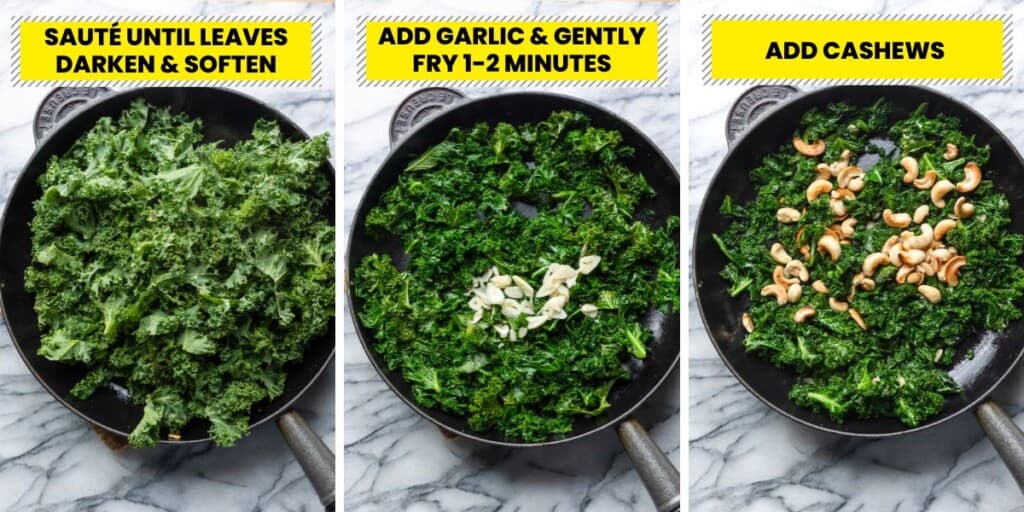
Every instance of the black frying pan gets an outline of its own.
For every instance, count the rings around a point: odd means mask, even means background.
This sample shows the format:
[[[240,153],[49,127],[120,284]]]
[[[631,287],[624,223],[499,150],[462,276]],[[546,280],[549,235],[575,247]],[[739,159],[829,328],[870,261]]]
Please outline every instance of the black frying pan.
[[[942,412],[917,427],[910,427],[893,418],[851,419],[839,425],[828,416],[797,407],[786,396],[796,377],[792,371],[778,369],[766,360],[746,353],[743,343],[745,332],[739,321],[748,304],[748,299],[729,296],[727,283],[719,275],[727,260],[713,242],[712,234],[724,232],[730,220],[717,213],[726,194],[743,203],[755,196],[748,174],[767,155],[789,140],[805,111],[837,101],[866,105],[883,96],[893,104],[893,118],[904,118],[922,102],[928,102],[929,114],[944,113],[961,119],[964,133],[975,134],[978,144],[991,146],[991,157],[985,173],[1007,197],[1015,213],[1009,230],[1024,234],[1024,161],[1004,135],[978,112],[950,97],[926,88],[886,86],[843,86],[828,88],[797,95],[776,107],[747,129],[731,148],[709,185],[697,220],[693,254],[693,278],[702,319],[716,349],[724,362],[747,389],[770,407],[791,419],[818,430],[849,436],[879,438],[919,431],[946,421],[974,408],[982,425],[1019,483],[1024,484],[1024,435],[988,396],[1015,366],[1024,351],[1024,321],[1016,321],[1002,331],[965,337],[956,348],[961,358],[949,373],[963,388],[962,394],[947,397]],[[759,99],[748,94],[736,104],[739,108],[751,105]],[[758,88],[751,92],[764,97],[771,96],[770,88]],[[972,360],[963,360],[962,355],[972,348],[975,355]]]
[[[100,389],[86,401],[70,396],[70,389],[87,373],[83,366],[53,362],[36,354],[40,344],[33,297],[24,290],[24,271],[31,264],[29,222],[34,217],[33,202],[42,195],[36,181],[52,156],[63,154],[102,117],[119,115],[135,98],[142,98],[154,105],[165,106],[204,120],[205,142],[221,140],[227,146],[250,137],[252,125],[259,119],[276,119],[286,137],[299,139],[309,137],[298,126],[274,109],[252,98],[229,90],[210,88],[143,88],[108,94],[79,106],[42,139],[18,178],[8,198],[0,226],[0,306],[15,347],[35,377],[64,406],[94,425],[125,438],[143,416],[143,407],[129,402],[111,388]],[[251,428],[275,418],[313,483],[324,504],[334,506],[334,456],[290,406],[331,363],[334,352],[334,323],[326,335],[311,342],[301,362],[289,371],[283,395],[274,400],[254,405],[251,411]],[[180,433],[181,440],[160,440],[166,444],[189,444],[209,441],[209,422],[196,420],[189,423]],[[57,90],[46,101],[76,94],[74,90]],[[333,206],[324,215],[333,221]],[[328,163],[323,170],[333,175],[333,169]]]
[[[358,207],[352,224],[348,250],[346,292],[357,333],[372,364],[391,389],[412,409],[438,426],[459,436],[490,444],[516,447],[549,445],[580,439],[609,426],[619,425],[619,434],[660,511],[679,510],[679,475],[637,422],[626,419],[662,382],[679,361],[680,321],[678,313],[659,316],[647,359],[631,363],[634,375],[632,381],[613,387],[609,398],[612,405],[606,413],[594,419],[576,418],[573,430],[563,436],[538,443],[527,443],[505,437],[495,432],[476,432],[470,429],[465,418],[436,409],[420,407],[411,397],[411,388],[398,371],[389,370],[372,347],[376,341],[372,332],[363,327],[357,316],[365,302],[351,293],[352,269],[371,253],[386,253],[399,262],[404,252],[399,240],[370,238],[365,231],[365,218],[384,191],[395,184],[409,161],[443,139],[453,127],[469,127],[480,122],[539,122],[553,111],[566,109],[580,111],[588,115],[595,126],[621,131],[625,143],[637,149],[630,168],[640,170],[658,195],[640,206],[654,211],[654,222],[663,222],[666,217],[679,214],[679,177],[671,163],[651,141],[630,123],[597,105],[567,96],[536,92],[501,94],[463,101],[450,101],[452,94],[461,99],[461,94],[446,89],[429,89],[413,95],[397,110],[395,120],[406,123],[419,117],[417,113],[432,113],[396,145],[375,174]],[[440,112],[432,111],[444,107]]]

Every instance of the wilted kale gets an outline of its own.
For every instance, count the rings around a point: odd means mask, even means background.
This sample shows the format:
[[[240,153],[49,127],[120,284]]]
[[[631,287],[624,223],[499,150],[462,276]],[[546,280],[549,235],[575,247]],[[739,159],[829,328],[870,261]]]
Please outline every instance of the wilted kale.
[[[258,121],[250,139],[227,148],[202,143],[202,121],[137,101],[116,118],[102,118],[65,155],[52,158],[38,182],[43,191],[31,223],[33,264],[26,270],[26,288],[33,294],[42,338],[39,354],[51,360],[86,365],[90,373],[71,390],[81,400],[112,381],[127,386],[133,401],[144,405],[144,416],[129,437],[132,446],[152,446],[164,435],[176,433],[193,418],[208,419],[217,445],[228,446],[248,433],[250,406],[282,395],[288,365],[301,359],[309,340],[324,334],[334,311],[334,228],[329,222],[330,177],[320,168],[329,156],[326,134],[301,142],[285,141],[275,122]]]
[[[989,176],[1001,170],[986,167],[990,148],[976,145],[972,135],[961,133],[959,119],[944,115],[929,116],[923,104],[906,119],[892,120],[888,103],[882,100],[864,108],[840,102],[804,115],[798,137],[826,142],[826,153],[819,158],[799,155],[788,142],[751,171],[751,179],[757,190],[757,198],[741,206],[727,199],[720,210],[735,220],[717,240],[730,261],[721,274],[732,284],[731,295],[749,294],[754,330],[745,339],[746,349],[796,372],[799,377],[789,396],[799,405],[828,413],[834,418],[893,416],[914,427],[942,410],[946,396],[960,390],[945,370],[962,355],[955,352],[958,342],[982,329],[999,329],[1021,316],[1019,302],[1024,290],[1024,271],[1018,265],[1024,237],[1007,232],[1011,214],[1007,200],[987,179],[973,192],[948,194],[944,209],[930,202],[928,192],[903,183],[899,159],[908,154],[918,159],[922,175],[934,169],[938,180],[962,181],[966,162],[975,161]],[[860,313],[868,329],[862,331],[846,312],[833,311],[827,302],[829,295],[845,302],[866,255],[881,250],[887,239],[903,230],[887,226],[880,217],[884,209],[912,213],[920,204],[932,207],[925,222],[932,225],[953,215],[954,202],[962,194],[977,208],[972,218],[961,219],[944,240],[968,259],[955,288],[928,276],[925,283],[941,290],[941,302],[933,304],[922,298],[915,286],[894,281],[895,267],[885,265],[874,278],[878,286],[872,291],[858,290],[849,305]],[[806,187],[814,180],[816,163],[838,161],[843,150],[849,149],[866,174],[864,190],[845,204],[857,222],[855,233],[836,263],[814,251],[814,243],[834,222],[827,194],[808,205]],[[780,241],[790,255],[800,255],[799,245],[810,242],[809,268],[812,280],[822,280],[830,293],[816,293],[809,286],[798,303],[779,307],[774,298],[760,296],[761,288],[772,283],[775,263],[769,255],[769,246]],[[797,223],[781,224],[775,217],[781,205],[807,210]],[[792,320],[797,308],[809,305],[816,309],[815,317],[801,325]],[[958,146],[959,156],[949,162],[943,158],[947,142]],[[916,223],[907,228],[919,233]]]
[[[625,166],[634,149],[623,144],[620,132],[594,128],[582,113],[561,111],[536,124],[479,124],[469,130],[453,129],[446,139],[410,162],[396,185],[384,193],[364,224],[371,233],[400,239],[409,258],[400,271],[386,254],[366,257],[355,270],[354,291],[367,302],[359,314],[362,324],[376,333],[373,348],[391,369],[401,370],[417,403],[468,417],[470,427],[477,431],[496,431],[510,438],[534,443],[571,430],[574,416],[597,416],[609,407],[608,393],[615,383],[631,377],[623,363],[630,358],[645,358],[651,333],[643,322],[650,310],[679,311],[678,216],[658,227],[642,220],[637,204],[655,194],[641,174]],[[500,272],[524,276],[536,286],[551,263],[575,266],[582,253],[600,255],[601,265],[573,288],[566,321],[549,322],[519,341],[510,341],[472,323],[467,294],[474,278],[496,265]],[[593,320],[578,311],[587,302],[601,308]],[[514,328],[525,322],[521,316],[510,321]]]

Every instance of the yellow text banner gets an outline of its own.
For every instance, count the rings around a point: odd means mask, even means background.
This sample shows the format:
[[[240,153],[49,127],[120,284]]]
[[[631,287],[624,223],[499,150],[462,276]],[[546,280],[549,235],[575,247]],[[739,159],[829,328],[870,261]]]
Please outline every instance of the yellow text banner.
[[[660,80],[666,54],[667,37],[657,20],[623,18],[599,20],[512,20],[505,18],[488,19],[426,20],[365,19],[360,28],[363,51],[360,57],[360,84],[379,85],[408,81],[455,82],[505,81],[590,82],[633,82],[637,85],[657,85]]]
[[[16,48],[12,78],[23,83],[43,82],[86,83],[119,82],[174,82],[266,85],[271,84],[299,85],[318,81],[319,33],[316,19],[249,19],[235,17],[222,20],[212,19],[119,20],[115,19],[17,19]]]
[[[713,17],[704,21],[705,57],[704,77],[706,82],[741,81],[769,81],[854,80],[875,82],[894,81],[948,82],[973,81],[997,82],[1011,79],[1005,74],[1009,66],[1009,17],[974,19],[924,17],[920,19],[735,19]]]

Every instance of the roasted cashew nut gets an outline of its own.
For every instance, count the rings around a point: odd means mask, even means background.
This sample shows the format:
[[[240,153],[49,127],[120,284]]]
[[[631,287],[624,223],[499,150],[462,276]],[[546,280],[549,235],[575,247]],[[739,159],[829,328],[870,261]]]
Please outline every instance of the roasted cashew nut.
[[[954,213],[957,217],[962,219],[972,217],[975,211],[975,208],[973,204],[966,201],[966,197],[959,197],[954,205]]]
[[[910,215],[905,213],[895,213],[890,209],[885,209],[883,212],[883,220],[889,227],[901,228],[907,227],[911,223],[912,219]]]
[[[935,184],[931,189],[930,196],[932,203],[939,208],[944,208],[946,204],[944,197],[955,189],[955,185],[948,180],[944,179]]]
[[[828,193],[832,190],[833,186],[830,181],[822,180],[816,180],[807,187],[806,195],[808,202],[812,202],[818,198],[822,194]]]
[[[964,168],[965,176],[964,180],[956,184],[956,190],[961,193],[968,193],[976,189],[981,182],[982,178],[982,172],[975,162],[968,162]]]
[[[947,232],[956,227],[957,223],[955,220],[949,219],[944,219],[936,224],[934,231],[934,238],[936,241],[941,240],[945,236]]]
[[[937,175],[934,170],[928,170],[923,177],[913,180],[912,184],[916,188],[922,190],[928,189],[932,187],[936,183]]]
[[[913,182],[918,177],[919,171],[919,165],[917,160],[911,156],[906,156],[901,159],[900,163],[905,171],[902,181],[908,184]]]
[[[815,312],[814,308],[810,306],[804,306],[799,308],[794,315],[794,321],[797,323],[804,323],[808,319],[814,316]]]
[[[819,156],[825,152],[825,144],[824,140],[819,140],[809,144],[799,137],[794,137],[792,141],[794,148],[800,153],[806,156]]]
[[[774,243],[770,249],[770,254],[773,259],[778,263],[784,265],[789,263],[792,259],[787,253],[781,243]]]

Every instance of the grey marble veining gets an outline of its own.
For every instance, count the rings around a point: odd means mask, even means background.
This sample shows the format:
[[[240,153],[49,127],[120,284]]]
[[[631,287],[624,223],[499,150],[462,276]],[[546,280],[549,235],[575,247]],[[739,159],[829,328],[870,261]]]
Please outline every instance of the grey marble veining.
[[[424,511],[646,511],[652,508],[650,500],[612,431],[608,429],[584,440],[548,448],[515,449],[493,448],[462,439],[450,440],[402,403],[372,369],[359,343],[346,310],[344,353],[345,368],[344,431],[346,510],[362,512]],[[343,77],[346,88],[345,115],[345,222],[346,228],[371,177],[388,152],[388,121],[398,103],[417,88],[356,88],[354,68],[346,68]],[[678,165],[680,139],[678,129],[678,89],[559,88],[558,92],[577,96],[599,103],[636,124]],[[624,15],[668,16],[672,25],[672,48],[677,48],[678,9],[672,4],[557,2],[506,2],[488,5],[487,15]],[[678,371],[639,412],[640,418],[673,462],[679,464],[679,386]],[[481,15],[479,5],[466,2],[442,1],[419,4],[359,1],[345,4],[346,48],[354,48],[355,18],[366,15]],[[497,89],[462,89],[470,96],[486,95]],[[671,56],[669,73],[678,78],[678,58]]]
[[[858,440],[817,432],[785,419],[757,400],[738,382],[718,358],[703,327],[691,293],[689,344],[690,459],[689,464],[691,510],[700,512],[743,511],[915,512],[920,511],[991,512],[1024,510],[1024,497],[970,413],[920,433],[878,441]],[[724,129],[727,110],[746,87],[700,86],[694,59],[687,69],[697,97],[702,99],[690,105],[690,153],[689,206],[691,228],[708,182],[726,152]],[[1024,129],[1019,120],[1024,104],[1024,91],[1020,88],[967,87],[961,88],[937,87],[974,107],[1000,127],[1017,147],[1024,147]],[[844,3],[849,12],[883,14],[928,13],[1012,13],[1017,19],[1015,32],[1020,32],[1021,5],[1010,2],[946,2],[882,2]],[[1019,424],[1024,424],[1024,373],[1018,368],[993,396]],[[700,12],[762,13],[761,2],[702,2]],[[824,11],[821,4],[790,2],[778,12],[845,12],[835,8]],[[694,30],[685,30],[695,46]]]
[[[154,449],[110,451],[85,422],[61,406],[31,376],[12,345],[5,327],[0,333],[0,510],[14,510],[138,512],[145,511],[307,511],[320,509],[318,499],[273,424],[263,425],[231,449],[216,448],[211,445],[182,448],[161,446]],[[50,14],[71,15],[221,15],[325,15],[323,28],[329,56],[334,42],[333,6],[296,3],[268,5],[260,2],[196,2],[154,3],[102,0],[91,2],[44,1],[0,1],[0,11],[6,16]],[[9,87],[9,60],[0,58],[0,155],[0,205],[5,201],[14,180],[33,149],[32,120],[37,106],[49,90],[44,88]],[[324,88],[292,89],[255,88],[243,90],[278,108],[312,134],[334,129],[333,59],[328,57]],[[297,408],[330,446],[334,445],[334,373],[328,370],[297,404]],[[0,30],[1,47],[8,48],[8,33]]]

